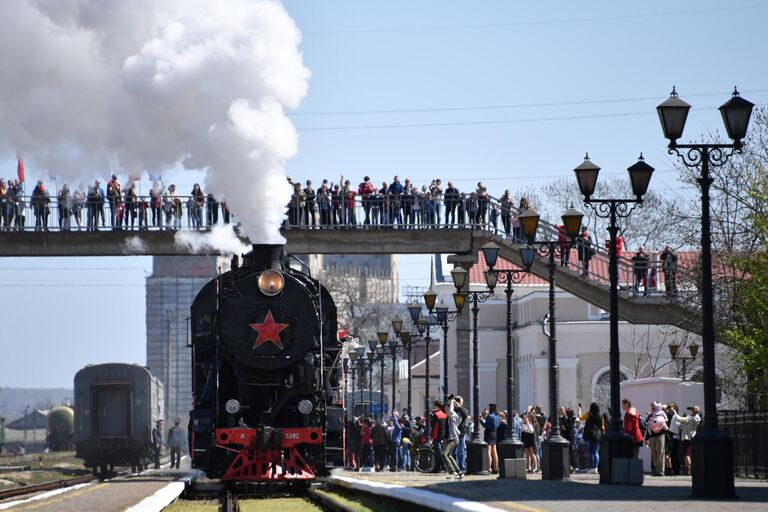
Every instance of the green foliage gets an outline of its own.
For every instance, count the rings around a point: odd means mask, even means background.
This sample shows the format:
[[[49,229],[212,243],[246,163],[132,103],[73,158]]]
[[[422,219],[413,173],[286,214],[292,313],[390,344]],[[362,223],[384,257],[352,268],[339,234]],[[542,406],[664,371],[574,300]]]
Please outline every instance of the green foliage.
[[[730,258],[730,262],[747,276],[739,285],[737,321],[723,332],[728,343],[739,351],[745,371],[750,378],[748,384],[748,391],[756,398],[755,403],[762,408],[768,408],[768,385],[763,375],[768,365],[768,212],[761,208],[750,211],[749,218],[753,238],[757,250],[751,254],[745,255],[734,254]],[[749,193],[755,204],[768,204],[768,177],[763,167],[756,163],[757,168],[753,185]]]

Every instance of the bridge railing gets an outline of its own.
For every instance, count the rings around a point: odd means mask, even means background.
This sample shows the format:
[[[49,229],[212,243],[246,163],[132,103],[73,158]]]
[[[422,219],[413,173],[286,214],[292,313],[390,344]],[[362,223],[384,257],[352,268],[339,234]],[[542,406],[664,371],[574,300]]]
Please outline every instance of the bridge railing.
[[[486,231],[498,241],[512,245],[524,242],[517,218],[521,209],[503,204],[496,198],[465,194],[445,196],[438,200],[431,197],[411,194],[393,195],[348,196],[332,194],[309,201],[294,195],[289,204],[283,228],[288,230],[387,229],[473,229]],[[208,230],[216,225],[237,224],[237,217],[228,210],[226,203],[213,200],[206,196],[165,196],[155,199],[141,195],[134,200],[119,199],[91,200],[82,196],[16,197],[0,198],[0,229],[24,231],[79,231],[108,229],[137,230]],[[620,256],[619,261],[619,285],[621,289],[636,295],[657,295],[666,293],[661,262],[652,257],[646,267],[637,267],[628,257]],[[608,248],[594,242],[589,247],[591,258],[585,277],[608,284]],[[572,247],[559,262],[562,266],[581,273],[585,270],[579,259],[580,247]],[[537,232],[537,240],[558,240],[558,227],[542,219]]]

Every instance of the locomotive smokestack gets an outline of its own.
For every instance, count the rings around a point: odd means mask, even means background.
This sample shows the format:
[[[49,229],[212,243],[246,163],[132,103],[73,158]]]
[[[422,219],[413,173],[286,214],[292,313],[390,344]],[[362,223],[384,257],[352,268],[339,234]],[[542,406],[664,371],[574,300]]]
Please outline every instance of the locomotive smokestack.
[[[250,267],[253,271],[260,271],[268,269],[283,270],[284,250],[284,245],[260,244],[253,244],[252,252],[244,257],[244,266]]]

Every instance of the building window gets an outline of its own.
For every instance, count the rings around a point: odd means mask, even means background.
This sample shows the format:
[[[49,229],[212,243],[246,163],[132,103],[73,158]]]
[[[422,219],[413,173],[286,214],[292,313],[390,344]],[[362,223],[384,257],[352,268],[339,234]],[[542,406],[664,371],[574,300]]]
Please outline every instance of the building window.
[[[604,369],[600,372],[598,372],[597,377],[593,379],[592,400],[597,403],[600,407],[601,412],[608,412],[610,401],[610,369]],[[622,370],[620,370],[619,375],[620,382],[628,380],[627,374]]]

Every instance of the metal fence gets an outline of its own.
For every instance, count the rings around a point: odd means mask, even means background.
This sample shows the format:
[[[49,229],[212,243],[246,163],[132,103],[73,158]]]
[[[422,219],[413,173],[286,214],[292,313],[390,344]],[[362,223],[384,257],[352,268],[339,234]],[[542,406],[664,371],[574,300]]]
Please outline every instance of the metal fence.
[[[719,427],[733,439],[734,471],[736,476],[759,478],[764,479],[768,478],[768,413],[764,412],[754,413],[730,411],[719,411],[718,416]]]

